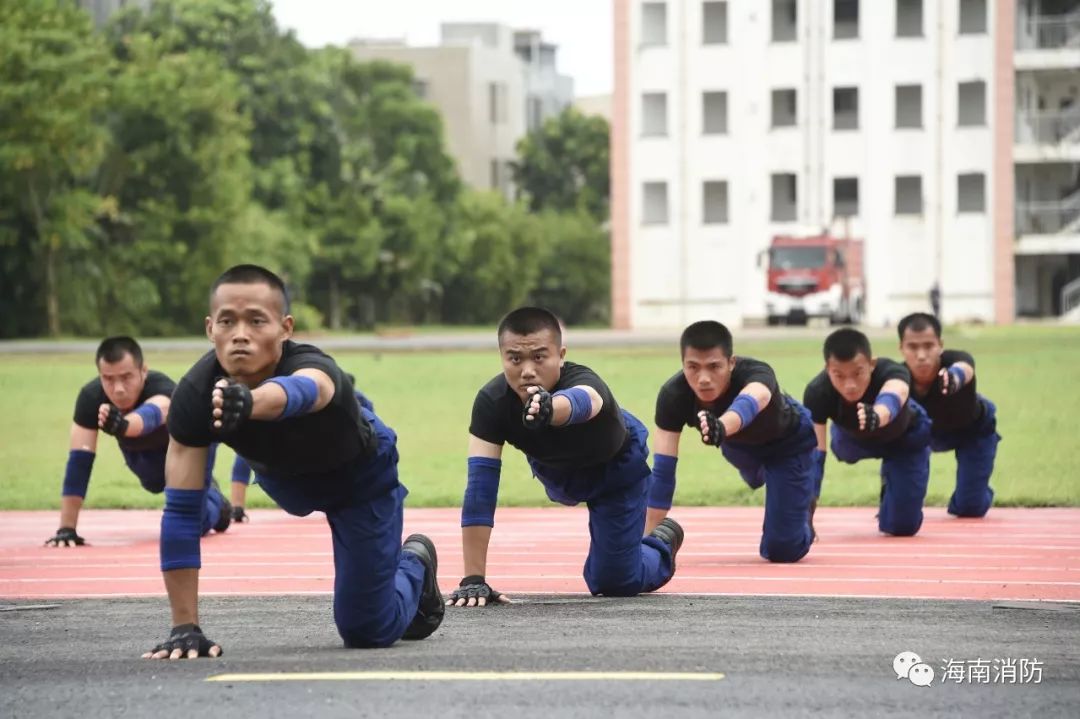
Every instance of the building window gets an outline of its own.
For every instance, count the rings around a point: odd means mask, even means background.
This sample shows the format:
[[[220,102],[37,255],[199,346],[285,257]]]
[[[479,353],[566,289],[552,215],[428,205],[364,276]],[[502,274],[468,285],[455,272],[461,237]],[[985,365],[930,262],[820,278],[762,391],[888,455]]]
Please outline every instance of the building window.
[[[795,89],[780,89],[772,91],[772,128],[791,127],[797,125],[797,97]]]
[[[641,42],[642,46],[663,46],[667,44],[667,5],[663,2],[644,2],[642,6],[642,21]]]
[[[666,225],[668,221],[668,195],[666,182],[645,182],[643,186],[643,212],[642,223],[648,225]]]
[[[528,95],[526,103],[527,128],[529,132],[534,132],[540,129],[543,122],[543,106],[541,97],[533,95]]]
[[[985,213],[985,175],[981,173],[958,174],[957,197],[957,213]]]
[[[921,85],[898,85],[895,89],[895,125],[897,129],[914,128],[922,128],[922,90]]]
[[[703,134],[727,134],[728,130],[727,115],[727,91],[707,91],[702,94],[703,116]]]
[[[958,84],[958,103],[957,114],[959,126],[982,126],[986,124],[986,84],[982,81],[972,81]]]
[[[921,176],[896,176],[895,181],[895,215],[921,215],[923,211],[923,204],[921,180]]]
[[[985,34],[987,30],[987,7],[986,0],[960,0],[959,34]]]
[[[507,122],[507,95],[508,89],[505,83],[493,83],[488,84],[489,114],[489,119],[492,124],[501,124]]]
[[[908,37],[923,37],[923,0],[896,0],[896,36],[901,38]]]
[[[728,220],[728,181],[712,180],[703,182],[703,224],[726,224]]]
[[[858,178],[834,178],[833,185],[833,216],[849,217],[858,215],[859,207]]]
[[[833,88],[833,130],[854,130],[859,128],[858,102],[858,88]]]
[[[512,166],[510,161],[495,159],[490,160],[490,177],[491,189],[498,192],[507,198],[511,198]]]
[[[835,40],[859,38],[859,0],[834,0],[833,4],[834,16],[834,29],[833,36]]]
[[[659,93],[643,93],[642,98],[642,136],[667,136],[667,98],[666,93]]]
[[[772,222],[791,222],[796,220],[797,214],[797,186],[795,174],[772,174],[771,179],[771,212],[770,217]]]
[[[415,78],[412,82],[412,88],[415,95],[422,100],[428,99],[429,93],[429,83],[426,79]]]
[[[702,41],[704,45],[719,44],[726,44],[728,40],[728,31],[727,27],[728,17],[728,2],[702,2],[703,20],[703,36]]]
[[[797,7],[796,0],[772,0],[772,42],[794,42],[797,37]]]

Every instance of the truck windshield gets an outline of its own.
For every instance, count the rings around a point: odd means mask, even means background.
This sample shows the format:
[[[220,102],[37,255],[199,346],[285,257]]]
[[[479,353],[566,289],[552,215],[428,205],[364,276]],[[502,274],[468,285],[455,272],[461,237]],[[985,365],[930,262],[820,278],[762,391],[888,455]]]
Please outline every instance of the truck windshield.
[[[775,247],[770,250],[770,264],[773,269],[787,270],[792,269],[811,269],[824,267],[826,263],[826,247],[821,247]]]

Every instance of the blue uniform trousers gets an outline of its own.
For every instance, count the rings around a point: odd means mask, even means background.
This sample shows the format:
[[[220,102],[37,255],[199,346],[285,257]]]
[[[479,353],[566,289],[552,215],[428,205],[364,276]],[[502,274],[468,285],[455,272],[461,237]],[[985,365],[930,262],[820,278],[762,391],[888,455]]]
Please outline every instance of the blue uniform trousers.
[[[401,552],[403,505],[407,490],[398,480],[396,434],[368,409],[361,410],[375,430],[377,449],[374,456],[361,458],[333,472],[323,475],[294,478],[258,475],[258,483],[289,514],[305,516],[316,510],[325,512],[332,534],[335,566],[334,611],[336,625],[346,647],[386,647],[399,640],[417,613],[425,572],[424,564],[412,554]]]
[[[631,596],[658,589],[669,581],[674,571],[671,549],[665,542],[654,537],[642,537],[645,523],[648,484],[651,473],[648,463],[647,428],[629,412],[622,411],[630,434],[620,453],[606,464],[577,470],[556,469],[527,457],[535,476],[544,484],[548,497],[567,506],[585,502],[589,511],[590,548],[582,573],[592,595]]]
[[[759,551],[761,557],[774,562],[796,562],[808,553],[813,537],[809,524],[810,506],[814,496],[814,463],[813,452],[818,444],[809,411],[789,396],[788,403],[798,411],[800,419],[797,431],[771,443],[756,445],[738,443],[738,433],[721,445],[722,454],[739,472],[745,482],[753,489],[766,486],[765,513]]]
[[[914,536],[923,522],[923,507],[929,480],[930,436],[931,422],[922,406],[910,399],[909,403],[917,412],[903,435],[885,443],[868,442],[833,423],[831,429],[831,445],[834,455],[841,461],[852,464],[865,459],[882,458],[881,473],[883,485],[878,518],[880,532],[898,536]]]
[[[994,493],[989,484],[996,456],[997,446],[1001,439],[996,430],[996,407],[991,401],[980,395],[978,399],[985,406],[982,419],[970,427],[960,431],[931,432],[931,449],[936,452],[954,451],[957,463],[956,484],[948,505],[948,512],[959,517],[983,517],[992,504]]]
[[[161,494],[165,488],[165,450],[139,451],[130,451],[121,449],[125,462],[131,471],[136,475],[144,489],[153,494]],[[213,481],[212,473],[218,444],[210,444],[206,465],[202,522],[202,535],[207,534],[220,521],[225,499]]]

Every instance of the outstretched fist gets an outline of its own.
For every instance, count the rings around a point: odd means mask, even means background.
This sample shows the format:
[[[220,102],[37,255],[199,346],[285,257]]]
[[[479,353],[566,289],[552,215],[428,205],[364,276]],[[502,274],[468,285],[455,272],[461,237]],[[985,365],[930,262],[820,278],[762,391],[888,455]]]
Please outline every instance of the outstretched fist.
[[[553,413],[552,395],[540,386],[532,386],[527,388],[530,397],[526,400],[523,410],[522,421],[526,428],[537,429],[550,425]]]
[[[726,428],[716,415],[712,412],[708,410],[698,411],[699,426],[702,442],[707,445],[719,447],[726,438]]]
[[[109,403],[102,403],[99,408],[98,424],[101,430],[110,435],[118,437],[125,436],[129,423],[125,418],[124,413],[117,407]]]
[[[858,412],[859,427],[860,431],[869,433],[878,429],[881,425],[880,417],[874,409],[874,404],[867,402],[858,403]]]
[[[250,417],[252,410],[252,395],[247,386],[226,378],[222,378],[217,381],[212,392],[212,427],[217,431],[223,433],[229,433],[234,431]]]
[[[941,369],[938,374],[940,379],[941,389],[942,396],[950,396],[955,394],[963,387],[963,374],[959,369],[954,372],[951,367]]]

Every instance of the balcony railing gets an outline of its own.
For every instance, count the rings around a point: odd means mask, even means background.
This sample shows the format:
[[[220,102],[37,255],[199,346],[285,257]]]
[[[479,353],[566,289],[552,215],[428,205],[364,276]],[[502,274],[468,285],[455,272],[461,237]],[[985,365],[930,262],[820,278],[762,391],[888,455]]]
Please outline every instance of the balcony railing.
[[[1029,19],[1021,20],[1017,41],[1017,48],[1023,50],[1044,49],[1080,49],[1080,9],[1064,15],[1048,15],[1034,16]]]
[[[1080,188],[1065,199],[1052,202],[1016,202],[1016,230],[1018,235],[1033,234],[1057,234],[1080,233]]]
[[[1022,112],[1018,114],[1016,124],[1016,142],[1021,143],[1050,144],[1054,145],[1076,141],[1080,143],[1080,105],[1063,110],[1044,112]]]

